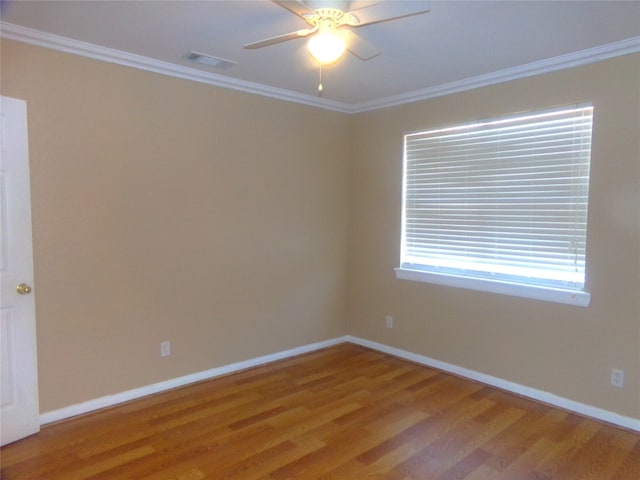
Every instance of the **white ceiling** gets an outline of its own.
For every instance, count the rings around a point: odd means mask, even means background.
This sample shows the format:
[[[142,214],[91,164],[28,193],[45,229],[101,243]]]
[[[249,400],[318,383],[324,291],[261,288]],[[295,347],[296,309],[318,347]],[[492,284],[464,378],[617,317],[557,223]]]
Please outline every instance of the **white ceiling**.
[[[356,32],[380,49],[383,53],[367,62],[347,55],[336,64],[323,68],[324,97],[318,98],[316,91],[319,72],[305,49],[306,39],[298,39],[256,50],[243,49],[244,44],[303,28],[307,25],[297,16],[269,1],[2,1],[2,36],[129,65],[207,82],[346,111],[358,111],[500,81],[628,53],[640,51],[640,1],[431,1],[429,13],[361,27]],[[238,62],[226,70],[195,64],[183,58],[191,50]]]

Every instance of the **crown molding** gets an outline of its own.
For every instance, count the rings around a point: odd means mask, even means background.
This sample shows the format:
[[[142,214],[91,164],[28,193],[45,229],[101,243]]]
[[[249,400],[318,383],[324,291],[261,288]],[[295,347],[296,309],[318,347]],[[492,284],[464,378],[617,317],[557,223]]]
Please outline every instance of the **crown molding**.
[[[531,63],[524,65],[448,83],[367,102],[358,103],[350,106],[349,113],[360,113],[425,100],[510,81],[584,65],[624,55],[640,52],[640,37],[633,37],[625,40]]]
[[[344,103],[269,86],[254,82],[246,81],[154,59],[69,38],[5,22],[0,22],[0,36],[4,38],[115,64],[220,87],[273,98],[345,113],[350,113],[350,106]]]
[[[349,104],[225,76],[100,46],[5,22],[0,22],[0,36],[4,38],[120,65],[248,93],[254,94],[349,114],[354,114],[416,102],[532,76],[584,65],[624,55],[640,52],[640,37],[633,37],[625,40],[503,70],[388,97],[355,104]]]

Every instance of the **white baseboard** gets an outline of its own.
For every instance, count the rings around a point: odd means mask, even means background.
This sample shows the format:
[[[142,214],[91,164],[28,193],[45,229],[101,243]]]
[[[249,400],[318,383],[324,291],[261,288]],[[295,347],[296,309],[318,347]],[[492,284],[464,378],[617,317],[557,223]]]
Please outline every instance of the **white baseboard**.
[[[102,397],[41,414],[40,419],[40,425],[47,424],[115,405],[128,401],[182,386],[236,372],[279,360],[295,356],[347,342],[347,336],[343,336],[259,357],[227,365],[196,373],[114,394]]]
[[[547,392],[512,382],[496,377],[413,353],[361,338],[348,335],[347,341],[424,365],[449,373],[476,381],[529,398],[592,418],[640,432],[640,419],[621,415],[616,413],[586,404],[578,402]]]
[[[578,402],[550,393],[431,358],[372,341],[349,335],[335,338],[211,369],[115,394],[102,397],[41,414],[39,419],[42,425],[79,415],[178,387],[228,374],[347,342],[363,346],[469,379],[589,417],[640,432],[640,419],[625,416],[596,407]]]

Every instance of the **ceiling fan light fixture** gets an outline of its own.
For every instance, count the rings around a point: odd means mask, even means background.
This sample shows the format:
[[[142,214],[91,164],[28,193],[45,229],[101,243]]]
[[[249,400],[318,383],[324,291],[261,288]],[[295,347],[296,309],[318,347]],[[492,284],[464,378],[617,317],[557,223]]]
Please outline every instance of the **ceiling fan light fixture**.
[[[325,29],[309,39],[307,47],[312,56],[321,64],[329,64],[334,62],[342,56],[346,48],[344,40],[342,39],[334,29]]]

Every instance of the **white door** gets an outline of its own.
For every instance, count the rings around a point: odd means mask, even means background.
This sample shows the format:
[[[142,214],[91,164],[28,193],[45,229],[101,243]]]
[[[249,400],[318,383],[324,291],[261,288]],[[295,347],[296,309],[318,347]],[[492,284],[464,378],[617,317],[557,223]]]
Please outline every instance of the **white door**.
[[[1,293],[0,364],[0,445],[6,444],[37,432],[40,426],[39,419],[37,372],[35,307],[34,294],[31,290],[33,283],[33,267],[29,170],[26,107],[26,101],[1,96],[0,146],[1,226],[0,249]]]

